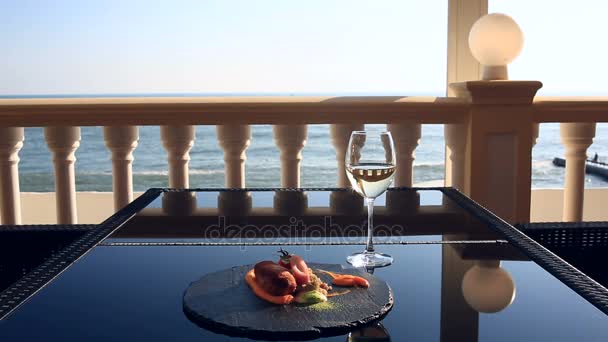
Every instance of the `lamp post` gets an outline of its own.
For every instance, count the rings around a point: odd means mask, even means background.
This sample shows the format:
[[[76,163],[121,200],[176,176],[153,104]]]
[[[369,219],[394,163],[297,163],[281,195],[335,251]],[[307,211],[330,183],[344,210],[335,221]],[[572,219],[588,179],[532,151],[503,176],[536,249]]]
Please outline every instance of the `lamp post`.
[[[531,157],[534,127],[532,103],[537,90],[543,85],[538,81],[508,81],[507,65],[521,53],[523,45],[523,33],[512,18],[503,14],[494,13],[483,16],[474,23],[469,33],[469,46],[472,54],[482,66],[482,80],[454,83],[450,85],[456,95],[470,101],[471,106],[462,128],[446,135],[446,143],[451,150],[450,158],[459,162],[461,174],[452,173],[452,179],[463,184],[455,184],[469,196],[493,211],[499,216],[509,222],[528,222],[530,217],[531,173]]]

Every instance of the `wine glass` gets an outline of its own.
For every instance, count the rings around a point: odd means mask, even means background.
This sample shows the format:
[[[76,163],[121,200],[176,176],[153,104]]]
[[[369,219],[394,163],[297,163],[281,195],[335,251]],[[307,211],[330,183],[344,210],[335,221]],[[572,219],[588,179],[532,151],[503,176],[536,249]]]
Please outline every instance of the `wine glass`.
[[[391,183],[396,169],[395,162],[395,155],[392,136],[390,132],[354,131],[351,134],[345,159],[346,174],[354,190],[365,199],[368,209],[368,233],[365,251],[351,254],[346,261],[356,267],[379,267],[391,265],[393,258],[389,255],[375,252],[373,242],[373,210],[375,198],[384,193]]]

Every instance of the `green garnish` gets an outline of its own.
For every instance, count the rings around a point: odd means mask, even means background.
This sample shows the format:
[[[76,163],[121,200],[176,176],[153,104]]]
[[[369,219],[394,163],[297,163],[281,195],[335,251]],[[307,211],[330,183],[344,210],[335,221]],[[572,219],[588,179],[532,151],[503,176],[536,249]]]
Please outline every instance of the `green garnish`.
[[[322,293],[318,291],[308,291],[299,293],[295,298],[295,302],[302,304],[313,304],[317,303],[326,302],[327,301],[327,297]]]

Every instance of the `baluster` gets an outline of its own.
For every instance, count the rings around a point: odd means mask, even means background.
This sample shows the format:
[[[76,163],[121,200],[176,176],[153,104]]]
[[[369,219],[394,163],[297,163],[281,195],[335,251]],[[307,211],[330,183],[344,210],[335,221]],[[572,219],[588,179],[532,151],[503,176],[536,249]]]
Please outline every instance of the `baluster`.
[[[169,171],[169,186],[173,188],[189,188],[189,174],[188,167],[190,159],[189,152],[194,144],[195,136],[195,126],[186,125],[180,126],[161,126],[161,139],[168,155]]]
[[[251,130],[249,125],[217,125],[217,133],[219,144],[224,151],[225,171],[225,185],[229,188],[245,188],[245,174],[246,148],[250,145],[251,137]]]
[[[364,129],[364,124],[334,124],[330,126],[331,141],[336,151],[338,175],[337,186],[340,187],[351,187],[350,183],[346,175],[345,166],[345,157],[348,143],[352,131],[359,131]]]
[[[24,129],[21,127],[0,127],[0,215],[2,224],[21,224],[21,207],[19,181],[18,164],[20,160],[18,154],[23,146],[24,136]]]
[[[281,168],[281,186],[285,188],[296,188],[300,187],[300,165],[302,158],[301,152],[306,144],[308,125],[275,125],[273,128],[275,143],[280,150]]]
[[[446,124],[444,127],[444,134],[446,146],[446,156],[447,158],[445,174],[445,185],[464,190],[465,174],[465,164],[466,130],[466,126],[463,124]]]
[[[562,142],[565,148],[566,166],[563,215],[563,221],[569,222],[574,221],[581,221],[583,217],[584,185],[585,175],[585,166],[586,154],[588,147],[592,144],[595,133],[596,123],[560,123],[560,133]]]
[[[538,123],[534,123],[533,125],[532,123],[532,147],[534,147],[536,145],[538,137],[539,137],[539,125]]]
[[[129,203],[133,200],[133,187],[132,172],[133,152],[138,145],[139,135],[137,126],[106,126],[104,129],[104,137],[107,148],[111,151],[111,157],[113,169],[113,186],[114,208],[116,210],[120,209]]]
[[[60,224],[77,224],[77,212],[74,165],[76,160],[75,156],[75,152],[80,145],[80,127],[46,127],[44,130],[48,148],[52,151],[55,171],[55,182],[56,202],[57,222]]]
[[[415,151],[421,137],[421,125],[412,123],[401,123],[397,124],[387,124],[387,130],[390,131],[394,141],[396,152],[396,171],[394,181],[394,186],[399,187],[411,187],[413,183],[413,163],[415,159]]]

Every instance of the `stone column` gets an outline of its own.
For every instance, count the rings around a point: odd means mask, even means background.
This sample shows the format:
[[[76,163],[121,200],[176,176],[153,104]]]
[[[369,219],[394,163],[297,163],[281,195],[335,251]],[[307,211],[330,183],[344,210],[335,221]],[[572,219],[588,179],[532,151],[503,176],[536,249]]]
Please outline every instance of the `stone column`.
[[[336,151],[337,168],[338,172],[337,187],[351,187],[350,183],[346,175],[345,166],[345,159],[347,147],[352,131],[359,131],[364,129],[364,124],[334,124],[330,126],[330,131],[331,141]]]
[[[413,184],[413,165],[415,158],[415,150],[419,143],[421,136],[421,125],[413,123],[399,123],[395,124],[387,124],[387,130],[390,131],[394,141],[396,152],[396,171],[393,186],[398,187],[411,187]]]
[[[53,155],[53,159],[55,170],[55,190],[56,198],[57,224],[77,224],[77,211],[75,181],[75,172],[74,165],[76,160],[75,151],[80,147],[80,127],[46,127],[44,130],[47,144]]]
[[[0,216],[2,224],[9,225],[21,224],[21,208],[19,180],[18,164],[20,160],[18,154],[23,146],[24,136],[24,129],[21,127],[0,127]]]
[[[570,222],[582,221],[583,217],[584,191],[585,171],[585,164],[587,157],[587,149],[593,142],[593,138],[595,137],[596,123],[560,123],[560,133],[562,142],[565,148],[566,166],[563,207],[563,221]]]
[[[463,191],[464,188],[464,183],[465,173],[464,175],[467,131],[467,126],[463,124],[450,124],[444,126],[444,134],[446,146],[446,164],[445,185],[453,187]]]
[[[189,173],[188,168],[190,157],[189,152],[194,144],[195,136],[195,126],[186,125],[184,126],[161,126],[161,139],[168,155],[169,171],[169,186],[173,188],[189,188]]]
[[[132,172],[133,152],[138,145],[139,135],[137,126],[106,126],[104,129],[104,137],[107,148],[111,151],[111,157],[113,168],[113,187],[114,209],[118,210],[130,203],[133,199],[133,187]]]
[[[229,188],[245,188],[245,174],[246,148],[250,145],[251,137],[251,130],[249,125],[217,125],[217,134],[220,146],[224,150],[225,172],[225,185]]]
[[[300,188],[300,165],[302,158],[301,152],[306,144],[308,125],[274,125],[273,130],[275,143],[280,150],[281,170],[281,187],[288,188]]]

